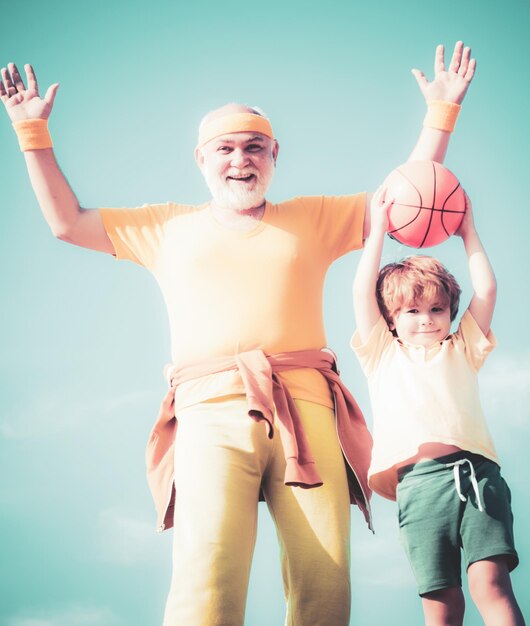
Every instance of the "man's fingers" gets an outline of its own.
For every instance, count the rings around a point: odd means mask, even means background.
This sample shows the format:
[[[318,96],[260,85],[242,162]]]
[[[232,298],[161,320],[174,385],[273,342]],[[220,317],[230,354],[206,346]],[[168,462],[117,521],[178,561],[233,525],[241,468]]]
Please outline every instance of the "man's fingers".
[[[38,86],[36,76],[32,67],[30,64],[26,64],[24,67],[26,74],[28,86],[28,90],[34,91],[38,96]]]
[[[25,91],[25,86],[19,72],[17,66],[13,63],[8,64],[8,68],[11,74],[13,84],[15,88],[18,92]]]
[[[13,84],[9,73],[7,68],[3,67],[0,71],[3,82],[7,95],[10,96],[16,93],[16,89]]]
[[[449,71],[457,73],[460,67],[460,65],[462,60],[463,42],[461,41],[456,42],[452,57],[449,68]]]
[[[471,59],[468,66],[464,79],[468,82],[470,82],[473,78],[476,67],[476,61],[475,59]]]
[[[415,78],[421,90],[424,86],[428,85],[428,81],[424,74],[424,73],[417,69],[412,69],[411,72]]]
[[[57,82],[49,87],[45,95],[44,100],[50,107],[52,107],[59,85]]]
[[[462,59],[461,57],[460,65],[458,69],[458,74],[463,77],[464,77],[467,71],[469,65],[470,59],[470,55],[471,51],[469,47],[466,46],[463,50]]]
[[[444,46],[441,44],[437,46],[435,53],[435,60],[434,67],[435,75],[441,72],[445,71],[444,56]]]

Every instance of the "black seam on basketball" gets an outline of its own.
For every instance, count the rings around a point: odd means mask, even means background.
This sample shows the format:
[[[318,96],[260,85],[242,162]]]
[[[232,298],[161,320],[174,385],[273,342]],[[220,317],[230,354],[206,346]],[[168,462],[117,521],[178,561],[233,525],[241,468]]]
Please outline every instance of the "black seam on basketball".
[[[399,206],[411,208],[417,208],[427,210],[431,210],[436,212],[455,213],[465,213],[465,209],[464,211],[449,209],[445,209],[433,207],[433,208],[429,207],[413,205],[402,203],[400,201]]]
[[[419,204],[421,208],[423,205],[423,199],[422,195],[420,191],[413,182],[413,181],[408,178],[401,170],[397,169],[396,171],[399,172],[416,191],[418,193],[419,199]]]
[[[420,214],[423,208],[423,198],[421,193],[412,180],[409,179],[401,170],[397,169],[397,171],[412,187],[417,193],[419,198],[419,207],[414,207],[418,209],[418,210],[415,216],[407,223],[403,225],[398,228],[388,232],[389,236],[390,234],[398,232],[404,228],[408,226],[417,219]]]
[[[458,182],[456,187],[450,193],[445,200],[442,206],[442,210],[445,210],[445,206],[451,196],[457,191],[460,186],[460,183]],[[452,212],[461,212],[461,213],[465,212],[465,208],[464,211],[457,211],[453,210]],[[446,211],[449,212],[449,210]]]
[[[434,209],[436,202],[437,184],[437,180],[436,169],[433,161],[432,163],[433,175],[433,193],[431,210]]]
[[[387,231],[388,233],[389,234],[397,232],[413,223],[418,217],[419,216],[421,211],[425,207],[414,207],[412,204],[411,208],[417,208],[418,210],[415,216],[407,223],[402,225],[398,228],[391,230]]]
[[[458,182],[457,181],[457,185],[454,189],[447,197],[444,201],[442,207],[441,224],[446,234],[449,236],[451,235],[447,229],[444,222],[444,213],[449,213],[450,211],[449,210],[445,211],[445,206],[448,201],[451,197],[458,189],[460,187],[460,183]],[[450,212],[457,213],[464,213],[461,211],[452,211]],[[465,209],[464,207],[464,211],[465,213]]]
[[[437,180],[436,171],[435,166],[433,161],[432,165],[433,175],[433,190],[432,205],[430,208],[429,221],[425,231],[424,237],[419,246],[421,248],[423,247],[428,236],[432,222],[434,214],[434,207],[436,199],[436,194],[437,186],[436,188]]]

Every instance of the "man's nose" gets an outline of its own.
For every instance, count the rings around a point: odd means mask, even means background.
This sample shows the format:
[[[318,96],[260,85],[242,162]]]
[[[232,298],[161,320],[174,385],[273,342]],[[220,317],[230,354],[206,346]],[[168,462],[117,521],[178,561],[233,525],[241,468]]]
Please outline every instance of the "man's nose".
[[[231,157],[231,164],[237,167],[242,167],[248,163],[248,158],[244,150],[237,148],[233,150]]]

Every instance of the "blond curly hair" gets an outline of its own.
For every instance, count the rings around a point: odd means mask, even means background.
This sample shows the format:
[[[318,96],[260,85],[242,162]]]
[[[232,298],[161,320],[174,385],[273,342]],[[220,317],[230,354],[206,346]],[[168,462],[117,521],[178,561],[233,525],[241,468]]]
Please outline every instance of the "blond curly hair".
[[[395,316],[401,308],[418,302],[426,298],[438,300],[442,304],[450,307],[450,320],[454,320],[458,311],[461,288],[452,274],[435,258],[428,256],[417,255],[407,257],[400,261],[386,265],[380,270],[376,286],[376,296],[380,310],[388,325],[392,325]]]

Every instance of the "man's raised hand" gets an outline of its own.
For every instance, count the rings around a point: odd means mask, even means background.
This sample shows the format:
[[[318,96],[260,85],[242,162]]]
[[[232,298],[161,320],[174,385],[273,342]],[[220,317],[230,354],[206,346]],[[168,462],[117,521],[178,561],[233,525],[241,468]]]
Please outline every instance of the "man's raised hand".
[[[0,93],[0,99],[4,104],[8,115],[13,122],[28,119],[47,119],[51,113],[55,96],[59,87],[57,83],[50,86],[43,99],[39,95],[36,77],[31,65],[25,65],[27,88],[24,83],[18,69],[14,63],[9,63],[7,68],[1,68]]]
[[[413,69],[412,72],[417,81],[425,100],[442,100],[460,104],[464,97],[474,75],[477,60],[471,58],[471,50],[460,41],[455,44],[452,58],[448,70],[445,69],[444,54],[444,45],[437,45],[434,64],[435,76],[434,80],[429,82],[423,73],[417,69]]]

